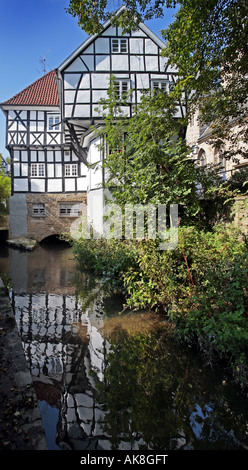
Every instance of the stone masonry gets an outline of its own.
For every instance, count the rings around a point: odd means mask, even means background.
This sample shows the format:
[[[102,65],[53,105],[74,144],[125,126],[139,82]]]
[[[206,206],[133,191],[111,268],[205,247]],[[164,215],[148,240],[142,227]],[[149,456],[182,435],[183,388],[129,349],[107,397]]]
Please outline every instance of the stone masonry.
[[[79,193],[73,192],[75,193],[55,194],[57,193],[47,194],[27,194],[27,237],[32,238],[39,242],[45,238],[52,235],[60,235],[64,233],[68,233],[70,230],[71,223],[78,217],[70,216],[61,216],[59,209],[60,204],[67,203],[81,204],[82,213],[86,215],[87,193]],[[45,211],[44,215],[34,215],[33,210],[33,205],[43,203]]]

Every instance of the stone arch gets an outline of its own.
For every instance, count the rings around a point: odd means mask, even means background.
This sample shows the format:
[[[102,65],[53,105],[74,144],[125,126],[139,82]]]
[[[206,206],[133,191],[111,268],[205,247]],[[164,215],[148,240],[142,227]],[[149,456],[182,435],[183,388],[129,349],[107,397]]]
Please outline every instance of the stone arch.
[[[52,243],[54,242],[59,243],[68,243],[62,239],[60,233],[55,233],[53,234],[45,235],[44,237],[39,240],[40,245],[41,244]]]
[[[207,163],[207,159],[206,152],[205,150],[201,148],[198,153],[198,161],[200,165],[201,166],[205,166]]]

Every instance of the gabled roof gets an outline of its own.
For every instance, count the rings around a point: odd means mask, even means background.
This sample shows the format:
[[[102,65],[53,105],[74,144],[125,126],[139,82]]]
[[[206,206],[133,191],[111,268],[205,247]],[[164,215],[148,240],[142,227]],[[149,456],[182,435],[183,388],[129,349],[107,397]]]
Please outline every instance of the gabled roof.
[[[56,75],[54,70],[53,70],[42,77],[8,100],[3,103],[2,102],[2,106],[7,105],[15,105],[30,106],[34,105],[45,106],[59,106],[59,98],[57,84]]]
[[[66,60],[58,67],[58,71],[60,72],[64,70],[73,60],[97,38],[110,26],[111,26],[111,20],[107,20],[103,25],[102,27],[102,31],[91,36],[86,39]],[[147,26],[142,23],[139,23],[139,28],[149,37],[162,49],[165,47],[165,43],[152,32]],[[125,8],[126,10],[126,6],[122,6],[118,11],[117,9],[116,16],[118,16]]]

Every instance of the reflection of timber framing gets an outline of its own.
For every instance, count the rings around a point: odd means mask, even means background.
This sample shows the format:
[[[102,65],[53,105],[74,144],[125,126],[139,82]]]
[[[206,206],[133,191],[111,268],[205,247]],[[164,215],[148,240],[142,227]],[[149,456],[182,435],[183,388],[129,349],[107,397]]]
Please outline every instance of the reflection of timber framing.
[[[76,296],[70,295],[44,294],[29,295],[13,293],[13,304],[19,331],[28,363],[33,379],[38,399],[58,409],[57,438],[57,444],[63,447],[67,441],[66,448],[77,448],[82,449],[91,443],[97,448],[100,443],[106,448],[110,448],[108,437],[103,434],[102,428],[105,418],[101,405],[95,400],[95,390],[97,381],[102,380],[105,366],[106,342],[99,332],[103,325],[103,317],[99,315],[97,305],[83,312]]]

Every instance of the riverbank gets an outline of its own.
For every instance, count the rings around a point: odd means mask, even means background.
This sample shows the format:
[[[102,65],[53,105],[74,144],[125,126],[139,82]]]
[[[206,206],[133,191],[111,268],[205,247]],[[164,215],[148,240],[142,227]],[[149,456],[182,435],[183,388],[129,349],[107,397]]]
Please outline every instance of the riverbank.
[[[4,287],[0,278],[0,450],[47,450],[47,445],[38,405],[31,376],[25,356],[20,336],[19,336],[13,311],[9,299],[5,293]]]

